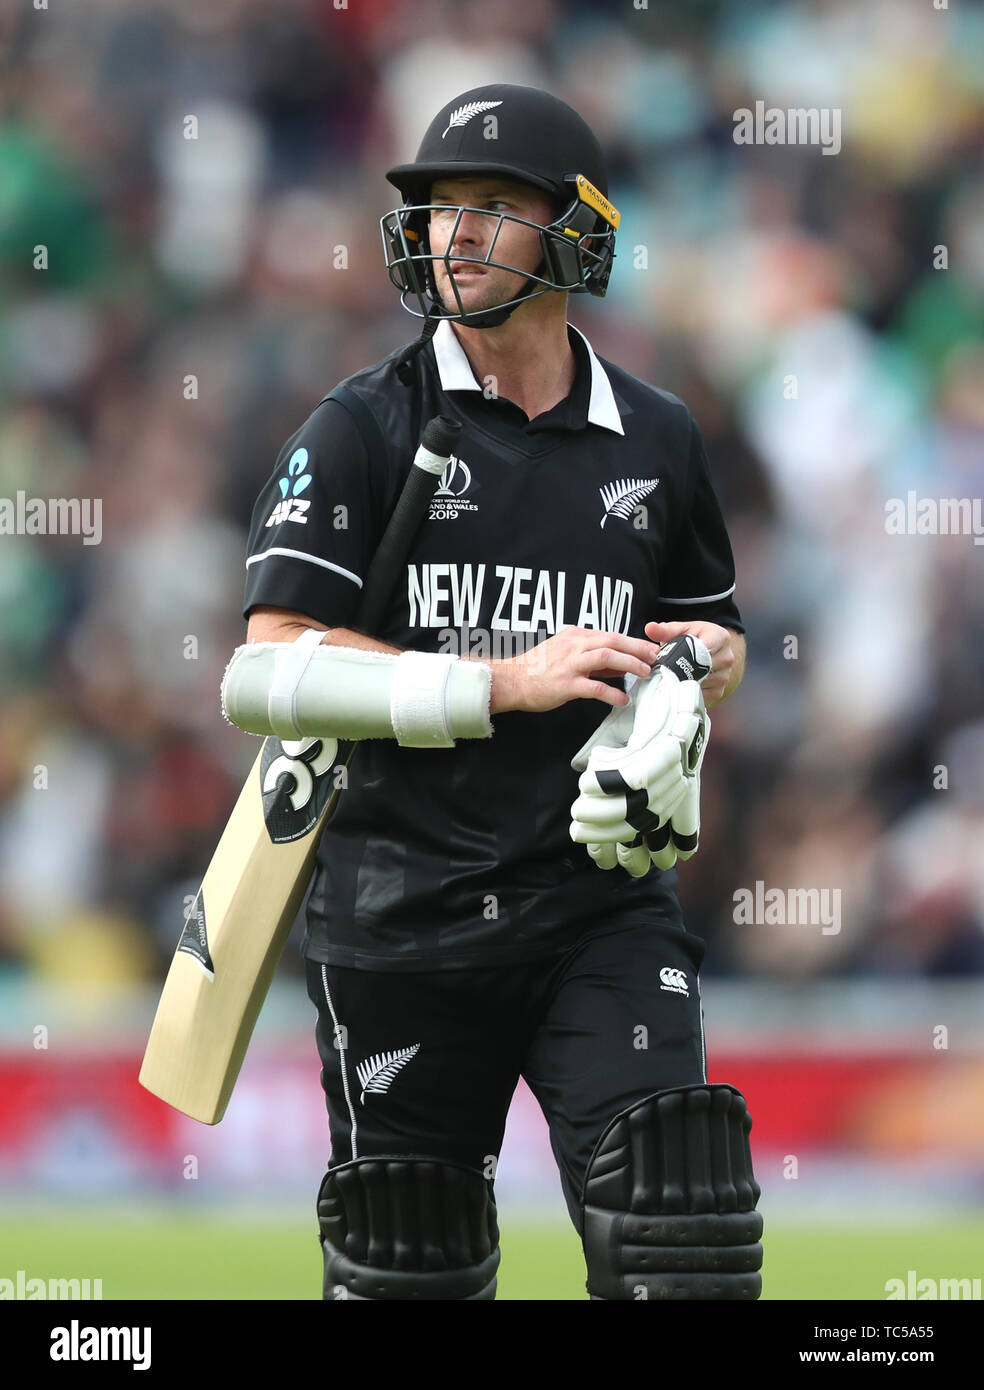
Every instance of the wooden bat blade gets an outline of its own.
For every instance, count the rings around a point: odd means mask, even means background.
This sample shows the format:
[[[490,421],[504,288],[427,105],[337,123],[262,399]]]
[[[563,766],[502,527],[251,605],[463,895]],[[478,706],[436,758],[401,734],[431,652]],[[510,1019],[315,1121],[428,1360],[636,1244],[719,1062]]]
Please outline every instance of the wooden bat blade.
[[[144,1087],[187,1115],[212,1125],[222,1120],[257,1018],[309,881],[323,826],[334,812],[342,783],[330,775],[334,768],[347,767],[358,744],[327,738],[307,738],[290,742],[268,737],[242,790],[188,917],[164,987],[138,1079]],[[357,625],[371,631],[380,623],[386,601],[462,428],[456,419],[440,416],[430,421],[370,568],[356,615]],[[324,399],[337,398],[356,418],[367,417],[375,436],[380,433],[364,403],[343,383]]]
[[[335,740],[306,739],[291,745],[268,738],[256,760],[227,823],[187,919],[163,989],[139,1075],[141,1085],[177,1109],[207,1124],[217,1124],[223,1117],[257,1019],[309,881],[322,828],[335,803],[332,773],[338,746]]]

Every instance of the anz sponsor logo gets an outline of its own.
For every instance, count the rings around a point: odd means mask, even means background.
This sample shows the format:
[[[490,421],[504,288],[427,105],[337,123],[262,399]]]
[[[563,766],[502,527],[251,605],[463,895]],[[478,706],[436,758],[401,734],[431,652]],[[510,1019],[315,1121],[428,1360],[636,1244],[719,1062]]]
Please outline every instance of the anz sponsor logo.
[[[308,449],[301,447],[294,451],[288,464],[288,478],[279,478],[278,483],[283,500],[277,503],[265,524],[268,527],[287,522],[307,523],[307,513],[310,507],[310,499],[301,499],[300,495],[309,487],[313,480],[312,474],[305,471],[309,460]]]

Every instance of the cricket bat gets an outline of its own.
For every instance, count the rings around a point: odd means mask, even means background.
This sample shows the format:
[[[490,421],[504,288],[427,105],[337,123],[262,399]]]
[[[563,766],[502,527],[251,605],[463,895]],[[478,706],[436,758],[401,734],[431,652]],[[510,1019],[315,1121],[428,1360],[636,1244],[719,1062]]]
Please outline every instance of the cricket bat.
[[[325,737],[285,741],[266,738],[222,835],[185,923],[165,982],[139,1075],[141,1085],[180,1111],[207,1124],[217,1124],[225,1113],[258,1017],[311,876],[322,831],[335,810],[344,782],[338,771],[349,766],[358,744]],[[353,625],[371,632],[378,623],[440,475],[449,463],[461,426],[443,415],[429,422],[398,501],[370,567]]]

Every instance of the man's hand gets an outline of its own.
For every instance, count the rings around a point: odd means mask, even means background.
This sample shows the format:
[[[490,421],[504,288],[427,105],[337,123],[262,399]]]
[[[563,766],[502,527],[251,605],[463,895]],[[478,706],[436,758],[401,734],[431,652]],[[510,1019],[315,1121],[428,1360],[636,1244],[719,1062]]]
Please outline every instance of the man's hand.
[[[685,632],[702,640],[710,653],[712,660],[712,671],[702,682],[702,691],[705,705],[708,709],[729,697],[741,682],[745,663],[745,637],[734,630],[705,621],[700,620],[692,622],[650,622],[645,625],[646,635],[661,644]]]
[[[577,698],[597,699],[613,706],[628,705],[629,697],[624,690],[603,684],[603,678],[621,677],[627,673],[642,677],[649,675],[659,650],[653,642],[629,637],[623,634],[569,626],[525,653],[508,660],[490,662],[493,674],[490,714],[515,710],[546,712]]]

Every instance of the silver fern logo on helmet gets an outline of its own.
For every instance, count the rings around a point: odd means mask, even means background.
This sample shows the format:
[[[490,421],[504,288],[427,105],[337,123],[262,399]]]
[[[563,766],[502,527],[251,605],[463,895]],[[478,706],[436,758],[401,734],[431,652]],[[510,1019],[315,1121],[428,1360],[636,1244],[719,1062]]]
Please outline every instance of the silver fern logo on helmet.
[[[403,1049],[376,1054],[368,1058],[357,1066],[356,1071],[362,1090],[360,1103],[364,1104],[366,1093],[383,1094],[387,1092],[395,1078],[421,1048],[419,1043]]]
[[[451,113],[448,126],[442,134],[442,140],[452,128],[463,126],[476,115],[483,111],[497,107],[503,103],[500,101],[479,101],[468,103],[458,108]]]
[[[608,518],[613,515],[627,520],[641,501],[656,489],[659,478],[646,480],[636,479],[626,479],[604,486],[599,489],[605,508],[605,513],[600,524],[602,530]]]

